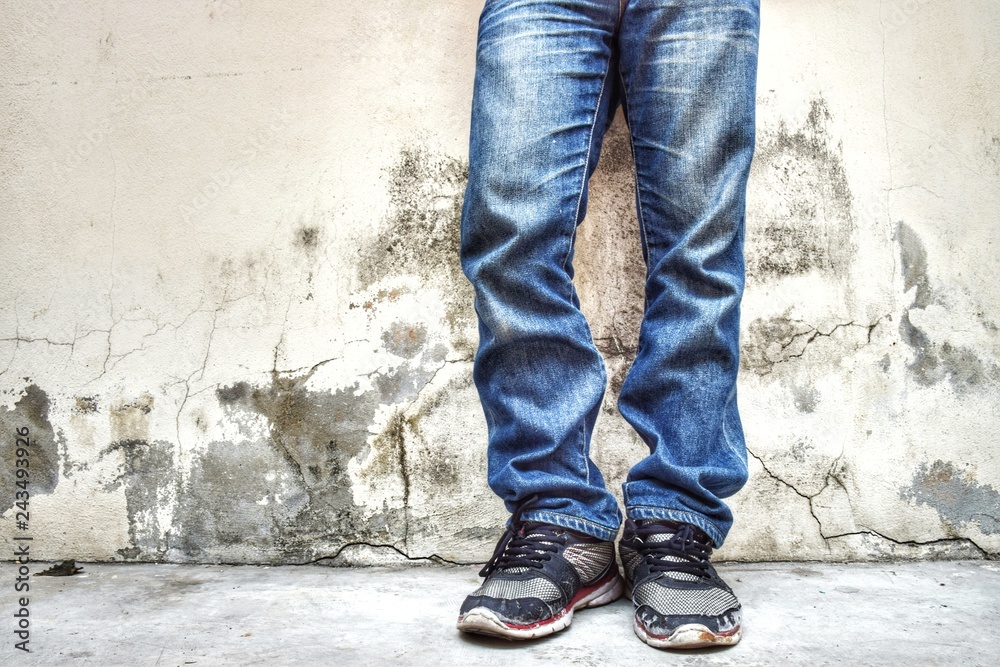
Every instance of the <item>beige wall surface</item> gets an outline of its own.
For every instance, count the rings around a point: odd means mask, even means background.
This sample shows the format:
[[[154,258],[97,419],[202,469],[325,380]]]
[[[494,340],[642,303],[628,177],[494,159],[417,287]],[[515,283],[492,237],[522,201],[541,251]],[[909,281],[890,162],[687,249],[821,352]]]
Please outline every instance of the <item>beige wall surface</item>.
[[[113,2],[98,0],[3,0],[0,33],[0,426],[0,540],[31,534],[35,558],[193,562],[358,563],[431,556],[465,563],[488,558],[506,514],[485,484],[485,425],[470,375],[477,334],[469,289],[457,261],[459,215],[465,183],[476,27],[482,0]],[[763,1],[758,93],[758,144],[749,190],[740,401],[749,447],[751,481],[732,501],[738,519],[720,558],[818,560],[993,556],[1000,554],[1000,224],[1000,15],[990,0]],[[614,491],[645,448],[613,406],[636,345],[643,271],[635,217],[627,133],[619,116],[607,139],[577,251],[577,287],[609,370],[609,387],[593,451]],[[30,430],[30,519],[26,531],[17,525],[15,453],[17,428]]]

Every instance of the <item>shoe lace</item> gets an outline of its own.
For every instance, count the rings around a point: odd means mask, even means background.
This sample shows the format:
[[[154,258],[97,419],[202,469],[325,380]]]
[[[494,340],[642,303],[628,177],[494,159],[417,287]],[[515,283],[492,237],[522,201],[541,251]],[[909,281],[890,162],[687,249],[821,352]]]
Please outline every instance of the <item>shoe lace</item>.
[[[711,566],[709,558],[713,550],[705,537],[694,526],[687,524],[676,524],[675,532],[666,540],[655,542],[648,541],[652,536],[664,533],[664,525],[655,523],[638,526],[636,534],[639,539],[638,551],[644,557],[651,572],[683,572],[705,579],[711,578]]]
[[[520,504],[516,509],[503,536],[497,545],[492,556],[479,573],[483,577],[487,577],[495,571],[518,567],[533,568],[543,568],[546,561],[551,560],[553,554],[559,552],[559,547],[566,544],[568,537],[562,530],[557,527],[535,522],[526,522],[521,519],[524,509],[539,498],[536,494]]]

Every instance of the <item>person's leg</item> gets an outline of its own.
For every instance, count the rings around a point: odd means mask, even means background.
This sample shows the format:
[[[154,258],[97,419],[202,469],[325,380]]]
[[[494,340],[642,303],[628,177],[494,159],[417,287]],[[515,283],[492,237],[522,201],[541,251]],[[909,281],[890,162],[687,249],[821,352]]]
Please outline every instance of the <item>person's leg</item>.
[[[623,101],[632,139],[636,171],[638,212],[647,272],[644,319],[641,326],[638,353],[620,392],[619,410],[647,443],[651,454],[633,467],[623,488],[628,518],[621,552],[636,607],[635,630],[642,640],[659,647],[686,647],[739,641],[741,607],[730,589],[718,577],[708,560],[713,546],[721,546],[732,524],[732,514],[723,500],[740,489],[747,479],[746,449],[736,403],[736,381],[739,362],[739,307],[744,285],[743,239],[746,184],[754,146],[754,111],[759,9],[757,0],[683,0],[628,0],[622,17],[620,37]]]
[[[747,479],[746,451],[736,400],[736,381],[739,362],[739,307],[744,285],[743,249],[746,184],[753,151],[758,17],[757,0],[690,0],[668,3],[657,0],[629,0],[622,21],[621,42],[624,97],[636,164],[637,198],[647,278],[638,353],[620,392],[619,409],[650,447],[651,454],[632,468],[624,488],[627,513],[632,519],[666,519],[694,524],[721,546],[732,523],[732,514],[722,499],[738,491]]]
[[[619,0],[487,0],[480,22],[471,132],[469,181],[462,213],[461,264],[474,289],[481,338],[473,372],[488,425],[488,481],[514,515],[492,558],[481,573],[487,580],[462,603],[457,626],[464,631],[497,635],[509,639],[525,639],[552,633],[569,625],[574,609],[608,603],[621,595],[622,588],[612,544],[622,516],[589,454],[590,438],[604,393],[607,376],[572,284],[572,258],[576,228],[585,215],[588,177],[596,165],[602,137],[615,108],[617,77],[613,48],[619,13]]]
[[[619,15],[618,0],[487,0],[480,22],[472,115],[469,180],[462,215],[461,266],[474,287],[480,339],[473,372],[488,425],[488,481],[512,513],[527,497],[539,496],[523,513],[523,518],[567,527],[608,541],[614,538],[621,521],[617,504],[589,456],[589,441],[605,390],[606,373],[572,283],[572,257],[576,228],[585,215],[587,180],[597,161],[602,137],[616,104],[613,41]]]

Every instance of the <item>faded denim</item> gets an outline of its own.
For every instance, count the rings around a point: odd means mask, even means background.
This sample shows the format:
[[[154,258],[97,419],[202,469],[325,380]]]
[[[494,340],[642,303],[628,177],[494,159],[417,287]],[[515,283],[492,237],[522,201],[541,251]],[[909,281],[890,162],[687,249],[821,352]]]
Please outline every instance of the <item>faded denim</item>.
[[[606,540],[613,539],[622,521],[618,506],[589,455],[590,440],[608,379],[572,282],[574,239],[587,207],[587,182],[598,161],[603,136],[620,103],[629,126],[636,169],[636,195],[643,256],[646,262],[645,306],[637,354],[620,393],[618,409],[648,445],[651,453],[633,467],[623,488],[627,515],[636,519],[667,519],[695,524],[721,546],[733,521],[724,499],[739,490],[747,479],[746,451],[736,398],[740,301],[744,286],[743,248],[746,182],[752,157],[759,7],[757,0],[487,0],[480,18],[470,146],[470,175],[462,212],[461,262],[474,288],[480,338],[473,374],[488,425],[488,481],[511,511],[532,494],[539,495],[522,517],[572,528]]]

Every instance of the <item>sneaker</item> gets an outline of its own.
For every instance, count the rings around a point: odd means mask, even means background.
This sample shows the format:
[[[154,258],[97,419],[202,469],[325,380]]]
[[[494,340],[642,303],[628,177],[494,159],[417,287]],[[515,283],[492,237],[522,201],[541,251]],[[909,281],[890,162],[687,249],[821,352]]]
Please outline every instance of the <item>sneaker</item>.
[[[624,591],[616,562],[613,542],[603,541],[553,524],[513,521],[498,545],[493,556],[479,574],[485,578],[482,586],[467,597],[461,608],[457,626],[461,631],[491,635],[510,640],[522,640],[544,636],[569,627],[575,610],[607,604],[619,598]]]
[[[741,638],[741,606],[732,590],[719,576],[709,561],[713,548],[708,535],[692,525],[667,521],[633,521],[627,519],[620,549],[626,579],[635,609],[633,628],[637,636],[648,645],[658,648],[692,648],[736,644]]]

